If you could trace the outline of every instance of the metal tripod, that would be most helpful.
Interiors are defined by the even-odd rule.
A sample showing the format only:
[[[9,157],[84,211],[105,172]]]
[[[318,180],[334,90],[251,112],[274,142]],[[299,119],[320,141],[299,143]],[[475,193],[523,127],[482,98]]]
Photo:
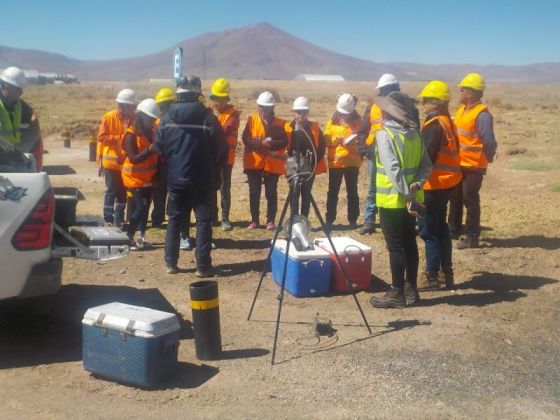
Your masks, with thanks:
[[[274,366],[282,307],[284,297],[289,251],[291,242],[293,222],[300,192],[304,189],[309,193],[310,201],[317,217],[333,251],[335,256],[336,262],[341,270],[347,285],[352,294],[362,318],[370,335],[372,332],[361,306],[357,298],[355,289],[351,285],[352,283],[340,259],[330,235],[311,192],[303,174],[297,174],[291,177],[289,192],[285,201],[272,243],[262,269],[258,285],[248,315],[247,320],[251,319],[252,313],[261,288],[264,277],[268,271],[271,255],[278,237],[282,229],[283,222],[289,205],[291,205],[286,248],[283,265],[283,270],[280,293],[277,297],[278,301],[278,310],[277,314],[271,364]]]

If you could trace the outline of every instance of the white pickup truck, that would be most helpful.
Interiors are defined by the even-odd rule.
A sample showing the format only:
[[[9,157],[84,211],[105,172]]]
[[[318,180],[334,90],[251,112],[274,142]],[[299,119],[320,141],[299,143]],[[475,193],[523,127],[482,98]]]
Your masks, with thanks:
[[[66,213],[62,216],[68,221],[75,222],[75,206],[61,206],[45,172],[36,173],[26,172],[20,168],[10,168],[0,164],[0,300],[17,297],[30,297],[51,294],[60,290],[63,262],[62,257],[74,257],[95,260],[105,260],[123,257],[128,254],[128,237],[117,228],[94,226],[71,226],[67,223],[61,223],[54,214],[61,209]]]

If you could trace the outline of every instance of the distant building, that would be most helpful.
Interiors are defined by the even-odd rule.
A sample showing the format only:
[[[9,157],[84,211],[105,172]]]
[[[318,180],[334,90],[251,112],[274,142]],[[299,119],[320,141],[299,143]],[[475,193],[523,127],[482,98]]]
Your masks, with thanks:
[[[51,72],[40,72],[34,69],[23,69],[26,79],[26,83],[30,85],[45,84],[53,84],[57,81],[64,84],[78,83],[78,80],[76,76],[72,74],[59,73]],[[0,69],[0,73],[3,72],[4,69]]]
[[[330,74],[300,74],[295,77],[295,80],[316,81],[345,81],[344,77],[342,75]]]

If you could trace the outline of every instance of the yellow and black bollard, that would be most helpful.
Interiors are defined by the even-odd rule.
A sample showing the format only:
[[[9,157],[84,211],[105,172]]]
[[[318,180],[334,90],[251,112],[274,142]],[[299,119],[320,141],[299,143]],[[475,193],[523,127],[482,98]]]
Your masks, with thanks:
[[[89,160],[90,162],[94,162],[96,161],[97,153],[97,140],[95,136],[90,136],[89,139]]]
[[[197,358],[201,360],[215,360],[221,358],[221,340],[219,310],[218,285],[216,281],[198,281],[190,285],[190,292],[195,344]]]

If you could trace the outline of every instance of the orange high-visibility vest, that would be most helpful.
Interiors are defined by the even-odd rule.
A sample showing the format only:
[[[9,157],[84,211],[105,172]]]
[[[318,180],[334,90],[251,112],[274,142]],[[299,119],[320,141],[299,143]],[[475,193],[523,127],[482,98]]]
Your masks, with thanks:
[[[118,109],[116,109],[106,113],[102,118],[97,137],[98,140],[101,144],[101,152],[102,166],[107,169],[120,170],[124,159],[120,144],[123,135],[129,124],[129,123],[121,114]]]
[[[254,151],[245,147],[244,156],[244,169],[262,169],[266,172],[273,173],[281,175],[285,173],[286,147],[278,150],[264,152]],[[265,126],[259,114],[256,113],[249,116],[247,122],[249,129],[249,135],[253,138],[258,138],[263,139],[267,136]],[[272,125],[279,126],[284,130],[285,121],[275,116]]]
[[[446,144],[440,147],[429,178],[424,187],[425,190],[435,190],[452,188],[459,183],[462,177],[460,166],[459,144],[456,132],[449,116],[445,115],[439,115],[427,121],[423,124],[423,128],[435,121],[442,127],[446,140]]]
[[[350,135],[358,132],[361,122],[359,118],[356,118],[352,125],[340,124],[336,124],[331,120],[328,121],[323,134],[328,151],[328,168],[360,167],[362,160],[359,153],[357,138],[347,145],[339,144],[337,138],[346,138]]]
[[[238,131],[240,122],[240,112],[230,105],[224,112],[217,114],[217,117],[226,135],[226,140],[228,144],[228,157],[227,164],[233,166],[235,161],[235,154],[237,146]]]
[[[312,138],[315,148],[315,150],[318,150],[320,145],[319,143],[320,131],[319,125],[315,121],[310,121],[311,127],[310,125],[311,130]],[[326,172],[326,164],[324,158],[325,157],[321,157],[317,163],[315,171],[315,176]],[[288,146],[290,147],[292,140],[292,126],[291,122],[287,122],[285,126],[285,130],[287,134],[288,140]]]
[[[455,118],[455,123],[460,144],[460,148],[461,166],[482,169],[487,168],[488,164],[487,158],[484,152],[482,139],[480,138],[476,128],[476,121],[479,114],[487,109],[486,105],[479,103],[468,109],[465,108],[465,105],[461,105],[457,111]]]
[[[366,145],[372,145],[375,141],[375,137],[377,133],[381,128],[383,119],[382,118],[382,112],[379,106],[375,103],[371,106],[369,118],[370,124],[370,129],[369,134],[366,140]]]
[[[126,154],[125,145],[121,145],[125,159],[122,165],[121,173],[124,186],[130,189],[135,188],[142,188],[152,186],[154,177],[156,173],[158,157],[155,153],[143,161],[138,163],[132,163]],[[124,138],[128,133],[133,135],[136,139],[136,144],[138,152],[139,153],[149,148],[151,143],[146,137],[140,134],[136,133],[135,129],[131,125],[125,132],[122,142],[124,142]],[[157,127],[158,121],[156,121],[153,128],[154,134]]]

